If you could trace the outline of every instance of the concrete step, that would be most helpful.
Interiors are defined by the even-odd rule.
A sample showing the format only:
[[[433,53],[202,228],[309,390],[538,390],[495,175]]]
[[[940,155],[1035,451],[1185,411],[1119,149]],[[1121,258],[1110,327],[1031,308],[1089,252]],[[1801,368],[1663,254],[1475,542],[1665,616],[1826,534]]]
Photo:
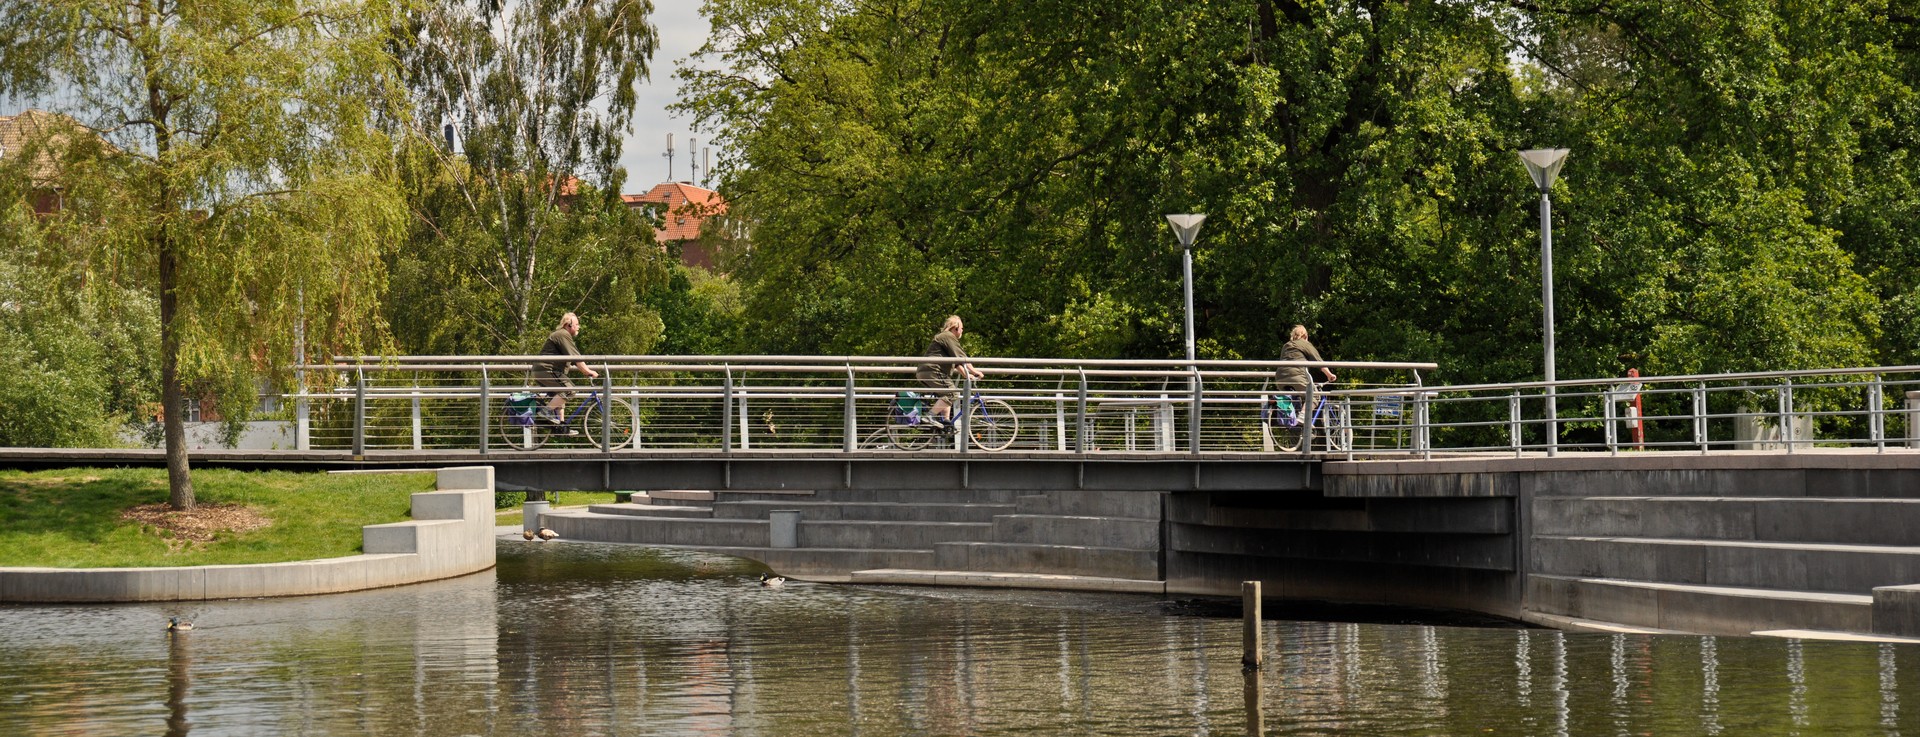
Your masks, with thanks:
[[[996,515],[1009,514],[1016,508],[1010,504],[862,502],[814,501],[733,501],[724,496],[713,504],[713,516],[720,518],[766,519],[771,510],[798,510],[803,522],[827,520],[845,520],[990,523]]]
[[[1920,545],[1920,499],[1880,499],[1808,497],[1686,497],[1609,496],[1603,497],[1538,497],[1533,504],[1534,534],[1556,535],[1707,539],[1890,545]],[[1846,539],[1835,539],[1836,534],[1844,534]]]
[[[808,520],[803,516],[798,526],[798,545],[803,548],[818,547],[933,549],[941,543],[980,541],[990,539],[993,528],[992,523],[871,521],[853,520]]]
[[[964,503],[987,504],[1014,504],[1018,497],[1033,492],[1002,489],[953,489],[815,489],[811,501],[824,501],[865,503],[874,502],[911,503]],[[733,492],[723,492],[728,501],[752,499],[735,497]]]
[[[701,506],[672,506],[661,504],[629,503],[612,503],[610,504],[590,504],[587,508],[591,513],[647,517],[702,518],[714,517],[713,508]]]
[[[1755,631],[1750,634],[1759,637],[1773,637],[1806,640],[1909,644],[1920,644],[1920,638],[1882,635],[1865,633],[1828,631],[1797,629]]]
[[[1030,573],[1046,573],[1130,579],[1160,579],[1159,551],[1063,545],[973,542],[942,543],[934,548],[937,568],[945,570]]]
[[[668,546],[701,546],[764,547],[769,545],[768,524],[764,521],[638,516],[568,510],[560,512],[550,512],[542,516],[542,522],[566,539]]]
[[[1554,615],[1703,634],[1744,635],[1760,630],[1788,628],[1872,632],[1872,596],[1744,587],[1694,585],[1611,579],[1536,575],[1528,577],[1528,610]]]
[[[650,545],[656,547],[695,550],[759,561],[782,575],[823,582],[847,582],[851,571],[890,568],[918,569],[932,567],[934,554],[931,550],[879,549],[784,548],[729,546]]]
[[[729,489],[715,491],[716,500],[733,501],[774,500],[808,500],[816,497],[816,491],[809,489]]]
[[[992,542],[1060,545],[1157,551],[1160,547],[1160,522],[1155,519],[1145,519],[1087,516],[1065,516],[1021,514],[995,516]]]
[[[1598,578],[1801,591],[1865,593],[1876,587],[1920,583],[1920,547],[1654,538],[1637,538],[1534,535],[1533,540],[1533,573],[1578,578]]]
[[[1162,494],[1153,492],[1131,492],[1064,490],[1058,490],[1037,494],[1022,495],[1017,499],[1019,514],[1159,519],[1162,514]]]
[[[705,490],[655,490],[644,492],[636,492],[633,497],[635,503],[646,503],[657,504],[662,502],[681,503],[692,502],[703,503],[712,502],[715,497],[714,492]]]
[[[862,584],[984,587],[1165,594],[1165,581],[1129,579],[1073,575],[907,569],[891,568],[855,571],[850,576],[849,583]]]

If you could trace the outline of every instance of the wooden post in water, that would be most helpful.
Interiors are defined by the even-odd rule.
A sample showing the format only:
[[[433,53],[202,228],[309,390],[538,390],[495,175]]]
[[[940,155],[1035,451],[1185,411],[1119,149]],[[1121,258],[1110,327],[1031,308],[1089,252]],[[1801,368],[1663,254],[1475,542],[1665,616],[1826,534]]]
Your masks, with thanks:
[[[1242,663],[1244,668],[1257,669],[1262,667],[1261,624],[1262,610],[1261,582],[1257,580],[1242,582],[1243,604],[1243,652]]]

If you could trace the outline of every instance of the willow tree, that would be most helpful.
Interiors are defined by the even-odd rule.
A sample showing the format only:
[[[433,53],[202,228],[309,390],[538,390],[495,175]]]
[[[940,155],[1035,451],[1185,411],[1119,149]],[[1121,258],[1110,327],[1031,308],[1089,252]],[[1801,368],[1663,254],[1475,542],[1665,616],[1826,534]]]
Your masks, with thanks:
[[[0,93],[15,99],[49,101],[108,141],[99,166],[69,166],[65,187],[91,196],[69,199],[59,217],[112,224],[65,244],[101,278],[139,282],[159,304],[161,395],[172,508],[194,507],[181,408],[187,400],[218,393],[225,408],[245,413],[257,378],[285,381],[303,343],[308,356],[348,350],[375,334],[382,251],[404,223],[404,209],[389,181],[392,144],[372,123],[390,113],[398,95],[388,32],[404,9],[387,0],[211,0],[187,3],[162,0],[0,0]]]

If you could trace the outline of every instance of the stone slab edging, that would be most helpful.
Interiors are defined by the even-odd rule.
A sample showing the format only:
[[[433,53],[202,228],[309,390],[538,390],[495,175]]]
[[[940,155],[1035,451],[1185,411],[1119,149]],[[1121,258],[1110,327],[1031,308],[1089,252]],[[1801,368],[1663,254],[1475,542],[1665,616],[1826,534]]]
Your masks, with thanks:
[[[412,494],[412,520],[363,527],[363,554],[344,557],[280,563],[176,567],[79,569],[27,567],[0,568],[0,603],[39,603],[169,601],[292,596],[331,593],[395,586],[452,577],[493,568],[495,561],[493,467],[484,466],[439,469],[435,491]]]

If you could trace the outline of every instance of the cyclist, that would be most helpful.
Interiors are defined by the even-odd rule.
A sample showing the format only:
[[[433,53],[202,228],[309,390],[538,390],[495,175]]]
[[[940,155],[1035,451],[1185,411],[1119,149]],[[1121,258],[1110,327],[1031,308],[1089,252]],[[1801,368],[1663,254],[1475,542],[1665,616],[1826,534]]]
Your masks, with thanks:
[[[955,377],[969,377],[975,380],[983,378],[984,374],[969,363],[925,363],[917,368],[916,377],[921,384],[932,390],[938,398],[931,411],[932,419],[943,427],[951,428],[953,424],[952,407],[958,404],[960,393]],[[959,342],[964,332],[963,320],[957,315],[950,315],[945,320],[941,329],[932,339],[924,355],[925,357],[969,358]]]
[[[535,384],[556,389],[542,394],[548,398],[546,405],[548,416],[541,418],[548,423],[560,426],[555,432],[561,435],[573,435],[578,431],[564,424],[566,397],[570,395],[573,384],[565,375],[570,369],[577,368],[589,378],[598,378],[598,373],[582,361],[562,361],[536,363],[533,367]],[[557,328],[547,338],[540,351],[540,355],[569,356],[580,356],[573,340],[580,330],[580,320],[574,312],[568,312],[563,315]]]
[[[1280,358],[1284,361],[1313,361],[1318,362],[1324,360],[1308,338],[1308,331],[1304,326],[1295,324],[1291,329],[1289,341],[1284,345]],[[1282,366],[1276,372],[1276,384],[1279,391],[1297,395],[1303,393],[1310,379],[1310,373],[1305,367],[1293,366]],[[1318,368],[1326,377],[1326,383],[1332,383],[1336,377],[1326,366]]]

